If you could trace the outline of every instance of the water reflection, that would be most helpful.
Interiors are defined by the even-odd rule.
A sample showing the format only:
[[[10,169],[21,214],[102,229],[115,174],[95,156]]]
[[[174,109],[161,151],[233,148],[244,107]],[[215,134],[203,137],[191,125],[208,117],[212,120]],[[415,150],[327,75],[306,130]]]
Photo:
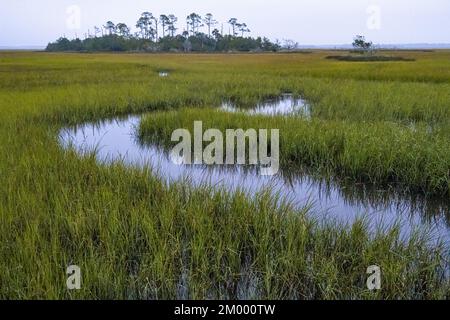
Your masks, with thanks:
[[[131,116],[126,118],[107,121],[64,129],[60,134],[61,144],[65,147],[71,146],[80,152],[96,150],[99,161],[111,161],[120,159],[129,164],[150,165],[168,182],[181,180],[187,177],[196,185],[207,183],[217,186],[224,186],[232,191],[244,187],[251,195],[270,185],[277,192],[291,200],[300,207],[306,204],[313,205],[315,214],[339,221],[351,223],[356,217],[366,214],[374,225],[381,222],[390,224],[401,219],[403,232],[408,235],[415,227],[424,226],[432,228],[437,236],[449,241],[450,222],[450,204],[448,200],[440,199],[428,199],[422,196],[415,196],[395,189],[381,190],[361,184],[353,184],[335,179],[319,179],[305,171],[281,170],[279,175],[272,177],[258,175],[258,168],[253,166],[225,166],[177,165],[170,161],[168,153],[156,144],[144,145],[136,140],[135,132],[140,120],[140,116]]]
[[[244,112],[248,114],[255,115],[295,115],[302,116],[307,118],[311,118],[311,108],[307,101],[301,98],[296,98],[291,94],[284,94],[279,97],[274,99],[270,99],[256,105],[256,107],[249,108],[245,108],[239,107],[235,104],[229,101],[222,102],[221,110],[229,112]]]

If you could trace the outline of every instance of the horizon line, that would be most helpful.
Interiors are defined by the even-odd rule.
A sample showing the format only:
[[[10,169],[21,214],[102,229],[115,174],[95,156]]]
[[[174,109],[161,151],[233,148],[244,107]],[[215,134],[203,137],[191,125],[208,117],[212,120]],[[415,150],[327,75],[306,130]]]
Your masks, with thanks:
[[[450,48],[450,42],[433,42],[429,43],[425,42],[419,42],[415,43],[374,43],[374,45],[379,47],[379,49],[383,49],[383,47],[388,47],[390,48],[398,46],[401,47],[405,47],[412,46],[418,49],[422,48],[419,46],[424,46],[423,49],[437,49]],[[298,48],[305,49],[311,49],[318,48],[316,49],[325,48],[329,49],[332,48],[345,48],[352,47],[352,43],[330,44],[302,44],[298,43]],[[45,49],[48,44],[43,45],[38,44],[34,45],[0,45],[0,50],[22,50]]]

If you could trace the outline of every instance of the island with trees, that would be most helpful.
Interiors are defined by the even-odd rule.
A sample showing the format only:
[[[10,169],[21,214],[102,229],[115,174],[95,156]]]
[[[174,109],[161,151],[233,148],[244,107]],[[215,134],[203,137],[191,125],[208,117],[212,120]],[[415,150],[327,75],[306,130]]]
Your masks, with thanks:
[[[356,35],[353,40],[352,46],[353,50],[350,51],[350,55],[331,55],[326,57],[327,59],[343,61],[354,62],[376,62],[399,61],[415,61],[415,59],[409,58],[405,58],[401,56],[383,55],[377,55],[377,49],[372,41],[366,41],[365,37],[361,35]]]
[[[78,36],[71,40],[64,36],[47,46],[46,50],[52,52],[68,51],[83,52],[113,51],[164,52],[228,52],[232,51],[245,52],[276,52],[284,46],[278,41],[273,42],[265,37],[254,37],[246,36],[250,31],[246,23],[240,21],[236,18],[230,18],[227,22],[228,32],[224,32],[224,24],[220,24],[210,12],[203,17],[196,13],[189,14],[186,18],[186,27],[179,33],[179,19],[173,14],[162,14],[158,16],[148,12],[143,12],[137,21],[134,29],[124,23],[115,23],[111,21],[100,27],[94,27],[94,33],[88,32],[82,40]],[[295,48],[298,44],[290,40],[285,40],[286,47]]]

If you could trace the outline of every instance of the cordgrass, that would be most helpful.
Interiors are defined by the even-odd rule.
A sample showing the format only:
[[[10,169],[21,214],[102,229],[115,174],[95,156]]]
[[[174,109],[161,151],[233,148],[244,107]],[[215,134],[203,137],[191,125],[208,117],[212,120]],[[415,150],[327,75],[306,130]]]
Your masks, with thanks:
[[[221,110],[183,109],[177,111],[156,113],[146,116],[140,124],[139,133],[140,139],[145,142],[163,143],[168,149],[179,142],[171,142],[171,133],[178,128],[185,128],[194,133],[194,121],[203,121],[203,130],[214,128],[224,132],[228,129],[280,129],[280,160],[284,168],[303,164],[320,171],[350,179],[356,183],[363,182],[382,185],[397,184],[412,191],[441,196],[450,197],[450,140],[429,133],[426,128],[416,128],[416,130],[395,123],[385,122],[359,122],[314,120],[310,121],[299,118],[278,116],[274,117],[253,116],[242,113],[230,114]],[[225,151],[226,145],[224,140],[223,148]]]
[[[448,299],[450,295],[448,248],[430,241],[433,232],[419,229],[407,239],[401,238],[399,225],[370,232],[367,220],[361,219],[350,226],[314,219],[311,208],[295,209],[267,192],[250,199],[245,194],[192,186],[188,181],[167,185],[152,169],[128,167],[119,162],[109,165],[98,164],[94,152],[81,156],[72,150],[63,150],[58,143],[58,132],[65,126],[124,114],[158,110],[174,110],[183,107],[217,107],[224,98],[246,106],[287,91],[303,96],[314,104],[314,128],[350,125],[349,140],[365,120],[374,136],[387,128],[418,148],[398,151],[409,159],[417,155],[439,154],[437,146],[449,137],[449,112],[450,51],[400,53],[415,58],[415,62],[364,63],[359,65],[323,59],[334,52],[318,52],[307,54],[221,55],[59,54],[0,51],[0,299],[171,299],[175,298],[342,299]],[[69,292],[66,287],[66,267],[72,264],[80,265],[82,272],[82,290]],[[370,292],[365,286],[366,270],[372,264],[382,268],[382,290]],[[416,142],[403,127],[412,121],[420,126],[433,125],[432,137],[428,137],[419,129]],[[363,158],[370,153],[361,152],[358,170],[367,170],[366,164],[379,162]],[[424,172],[430,177],[438,177],[443,160],[436,159],[437,169]],[[303,146],[312,155],[311,143],[306,140],[301,144],[295,140],[290,148]],[[171,70],[168,78],[160,79],[157,70]],[[371,146],[379,150],[376,137],[367,135]],[[254,120],[236,116],[235,120],[247,125]],[[422,151],[423,139],[437,142]],[[406,174],[413,181],[422,181],[423,177]],[[308,132],[307,125],[299,121],[295,125]],[[167,117],[176,120],[177,114],[168,112]],[[432,185],[442,186],[435,178]],[[268,124],[275,120],[259,119]],[[355,160],[349,153],[349,163]],[[195,112],[183,110],[179,114]]]

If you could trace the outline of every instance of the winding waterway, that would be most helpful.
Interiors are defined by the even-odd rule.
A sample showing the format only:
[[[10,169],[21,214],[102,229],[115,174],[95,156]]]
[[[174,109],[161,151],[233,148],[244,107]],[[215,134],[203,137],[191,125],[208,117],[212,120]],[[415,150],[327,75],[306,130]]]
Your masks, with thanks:
[[[392,224],[399,221],[404,234],[408,235],[417,227],[431,228],[436,237],[450,243],[450,203],[444,199],[432,200],[419,195],[403,194],[395,190],[381,190],[361,184],[345,184],[341,182],[319,179],[305,173],[284,171],[274,177],[260,176],[257,167],[225,166],[177,165],[171,161],[168,152],[154,145],[144,145],[139,142],[135,134],[142,115],[134,115],[128,117],[102,121],[63,129],[60,134],[60,143],[66,148],[74,148],[81,153],[96,150],[99,161],[107,162],[120,159],[126,163],[143,166],[149,165],[168,182],[189,178],[194,185],[209,183],[215,186],[222,186],[232,191],[238,188],[244,189],[251,195],[269,186],[277,193],[288,198],[300,207],[307,205],[313,206],[312,212],[320,218],[333,219],[340,222],[350,223],[360,216],[365,215],[373,226],[381,224]],[[310,118],[310,108],[304,100],[285,95],[279,99],[272,100],[259,104],[255,108],[242,110],[229,103],[224,103],[221,109],[232,112],[248,112],[249,114],[282,115],[298,114]]]

